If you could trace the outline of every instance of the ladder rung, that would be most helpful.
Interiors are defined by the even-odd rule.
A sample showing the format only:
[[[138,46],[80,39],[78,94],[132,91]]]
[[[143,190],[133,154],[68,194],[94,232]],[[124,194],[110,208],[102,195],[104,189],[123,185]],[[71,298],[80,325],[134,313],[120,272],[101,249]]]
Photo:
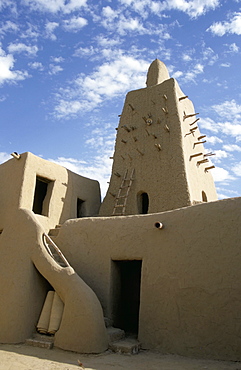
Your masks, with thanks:
[[[125,198],[127,197],[127,195],[124,195],[116,197],[116,199]]]
[[[115,205],[115,209],[117,207],[124,207],[124,204],[119,204]]]

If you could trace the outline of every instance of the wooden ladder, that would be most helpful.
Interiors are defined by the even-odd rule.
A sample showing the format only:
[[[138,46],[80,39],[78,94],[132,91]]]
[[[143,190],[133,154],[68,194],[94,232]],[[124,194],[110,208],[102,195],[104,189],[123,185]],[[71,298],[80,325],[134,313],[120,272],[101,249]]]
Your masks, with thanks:
[[[126,170],[125,174],[122,180],[121,185],[118,191],[117,198],[116,196],[115,204],[112,215],[124,215],[127,202],[127,200],[132,183],[134,179],[133,177],[134,175],[134,170],[135,172],[134,168],[131,172],[130,178],[128,178],[128,170]]]

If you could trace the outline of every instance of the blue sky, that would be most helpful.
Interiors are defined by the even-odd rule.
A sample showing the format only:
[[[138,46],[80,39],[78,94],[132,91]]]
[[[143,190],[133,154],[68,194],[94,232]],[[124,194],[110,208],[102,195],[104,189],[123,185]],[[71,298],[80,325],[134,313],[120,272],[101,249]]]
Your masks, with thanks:
[[[126,92],[145,87],[146,75],[149,64],[157,58],[165,63],[171,76],[177,79],[182,90],[193,101],[196,111],[200,113],[200,131],[207,136],[206,150],[217,153],[211,160],[216,167],[213,171],[219,198],[241,196],[241,0],[121,0],[117,1],[71,0],[0,0],[0,124],[1,128],[0,143],[0,163],[10,158],[10,153],[16,151],[20,153],[28,151],[49,160],[54,161],[84,176],[96,179],[100,182],[103,196],[107,188],[112,162],[109,158],[113,153],[116,131]]]

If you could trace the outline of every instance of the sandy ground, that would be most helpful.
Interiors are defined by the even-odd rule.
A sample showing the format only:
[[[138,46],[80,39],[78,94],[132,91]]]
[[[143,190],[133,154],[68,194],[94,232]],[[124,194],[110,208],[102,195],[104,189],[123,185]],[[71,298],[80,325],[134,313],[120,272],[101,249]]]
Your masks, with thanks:
[[[180,356],[168,355],[163,355],[157,352],[147,351],[142,351],[137,355],[128,355],[114,354],[108,351],[100,355],[84,355],[60,350],[55,348],[50,350],[24,345],[0,345],[0,370],[70,370],[75,369],[98,370],[149,370],[199,370],[203,369],[214,370],[241,370],[241,362],[229,362],[206,360],[189,359]]]

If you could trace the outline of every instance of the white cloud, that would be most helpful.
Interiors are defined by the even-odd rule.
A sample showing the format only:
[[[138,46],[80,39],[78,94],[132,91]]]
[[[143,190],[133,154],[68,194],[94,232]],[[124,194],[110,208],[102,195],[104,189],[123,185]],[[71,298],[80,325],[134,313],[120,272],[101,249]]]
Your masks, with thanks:
[[[234,34],[241,35],[241,13],[239,12],[235,12],[230,16],[228,21],[220,22],[215,22],[206,30],[209,31],[215,35],[220,36],[222,36],[226,34]]]
[[[17,32],[19,28],[19,26],[15,23],[11,21],[7,20],[9,21],[7,21],[1,26],[0,30],[0,34],[4,34],[8,32]]]
[[[8,51],[13,54],[16,53],[24,53],[30,56],[35,56],[38,51],[38,47],[34,45],[35,46],[29,46],[23,43],[19,43],[13,44],[15,43],[10,43],[8,47]]]
[[[219,167],[214,167],[216,168],[212,169],[212,174],[215,182],[223,182],[229,180],[234,180],[234,177],[230,175],[230,174],[226,169]]]
[[[28,73],[25,71],[13,70],[14,64],[14,59],[13,55],[9,54],[6,54],[2,48],[0,46],[0,85],[6,82],[14,82],[26,79],[28,77],[29,77]]]
[[[183,61],[188,62],[192,61],[192,57],[191,56],[187,54],[183,54],[182,57]]]
[[[54,30],[60,25],[56,22],[47,22],[45,26],[45,37],[48,38],[53,41],[57,40],[57,38],[55,34],[54,35]]]
[[[62,0],[22,0],[23,4],[29,6],[31,10],[36,10],[45,12],[49,12],[53,13],[62,12],[67,14],[81,9],[82,7],[86,6],[87,0],[68,0],[70,1]]]
[[[207,139],[209,144],[214,145],[220,143],[221,143],[224,141],[216,136],[209,136]]]
[[[229,48],[230,52],[235,53],[239,52],[239,47],[235,44],[237,43],[233,43],[229,45]]]
[[[89,56],[88,57],[93,55],[96,54],[97,50],[92,46],[88,47],[80,47],[75,50],[74,55],[75,56],[80,57],[84,56],[83,57]]]
[[[213,151],[215,154],[216,155],[211,157],[213,162],[216,163],[221,163],[225,157],[226,158],[227,158],[231,156],[229,152],[228,154],[225,150],[219,150],[221,149]]]
[[[241,176],[241,162],[240,162],[236,164],[232,167],[232,170],[235,174],[237,176]]]
[[[14,8],[14,4],[12,0],[0,0],[0,10],[4,8],[5,7],[11,7],[13,6]]]
[[[129,16],[127,18],[123,13],[119,13],[119,11],[114,11],[110,6],[106,6],[108,7],[103,8],[102,13],[103,16],[101,20],[102,25],[109,30],[111,30],[115,29],[120,35],[124,35],[128,32],[135,32],[141,34],[149,33],[149,32],[143,25],[137,17],[134,18]]]
[[[38,26],[33,24],[27,23],[28,28],[26,30],[22,31],[20,37],[24,39],[28,39],[30,38],[36,40],[41,36],[42,36],[41,32],[39,31]]]
[[[55,75],[63,71],[63,68],[62,67],[58,65],[50,64],[49,67],[49,74],[51,75]]]
[[[121,42],[122,41],[118,38],[110,38],[103,35],[98,35],[96,39],[97,42],[99,46],[103,47],[107,48],[106,47],[110,48],[111,46],[115,46],[120,44]]]
[[[147,12],[151,12],[160,15],[164,11],[169,10],[173,10],[173,9],[181,11],[189,15],[190,17],[195,18],[204,14],[208,11],[215,8],[219,6],[220,2],[219,0],[166,0],[161,2],[148,0],[121,0],[121,4],[131,7],[132,9],[140,14],[143,14],[143,18],[147,16]]]
[[[79,17],[74,17],[68,20],[64,20],[63,23],[63,28],[66,30],[64,31],[73,32],[77,32],[82,28],[88,24],[88,22],[85,18]]]
[[[221,63],[220,66],[225,68],[229,68],[231,65],[232,64],[228,62],[226,63]]]
[[[120,55],[116,60],[104,63],[97,68],[92,74],[88,75],[81,74],[71,83],[70,87],[66,88],[60,90],[57,96],[58,103],[55,109],[55,115],[60,118],[65,116],[75,116],[80,113],[92,110],[102,103],[117,96],[125,94],[129,89],[144,87],[145,85],[146,74],[149,64],[143,60],[139,59],[138,60],[133,57]]]
[[[233,99],[230,101],[224,101],[223,103],[215,105],[212,106],[212,108],[218,115],[227,119],[230,119],[230,117],[235,118],[236,120],[241,118],[241,105],[237,104],[235,100]]]
[[[30,68],[37,70],[41,70],[40,71],[44,70],[44,68],[41,62],[31,62],[33,63],[29,63],[27,64],[31,67]]]
[[[218,59],[218,55],[216,54],[215,53],[213,49],[209,47],[206,47],[203,51],[203,60],[207,61],[208,66],[209,65],[213,65]]]
[[[233,144],[225,144],[227,145],[223,145],[223,149],[226,151],[231,152],[236,151],[241,152],[241,147],[237,145]]]
[[[0,152],[0,163],[3,163],[12,158],[8,153],[4,152]]]
[[[56,63],[60,63],[64,62],[65,59],[61,56],[59,57],[51,57],[51,61],[55,62]]]
[[[202,74],[204,70],[204,66],[202,64],[198,63],[193,66],[185,73],[183,73],[183,79],[181,80],[185,81],[185,83],[192,81],[192,82],[196,83],[196,79],[197,75]]]

